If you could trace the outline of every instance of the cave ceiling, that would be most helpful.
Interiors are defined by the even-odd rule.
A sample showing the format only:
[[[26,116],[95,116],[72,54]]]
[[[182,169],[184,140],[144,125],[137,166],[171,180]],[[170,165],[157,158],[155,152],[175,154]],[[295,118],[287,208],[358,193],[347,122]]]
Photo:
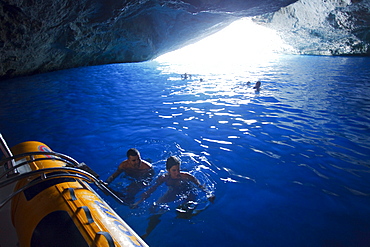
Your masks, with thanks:
[[[239,18],[246,17],[255,17],[256,22],[277,30],[291,40],[294,32],[304,37],[293,45],[302,51],[312,49],[312,44],[303,36],[314,34],[316,43],[325,42],[326,29],[318,25],[310,30],[310,24],[301,22],[308,21],[301,17],[310,1],[282,0],[232,0],[228,1],[214,0],[159,1],[155,0],[128,1],[108,0],[82,0],[78,1],[64,0],[51,1],[47,0],[0,0],[0,49],[1,56],[0,79],[77,67],[115,63],[146,61],[201,39],[220,30]],[[326,7],[324,21],[331,24],[329,39],[342,38],[336,47],[319,47],[325,51],[317,54],[323,54],[332,48],[332,54],[344,54],[357,45],[357,53],[368,55],[368,46],[360,42],[369,39],[369,10],[367,1],[335,1],[313,0],[318,7],[330,2],[338,3]],[[350,29],[355,38],[347,36]],[[348,46],[339,47],[342,41]],[[310,5],[310,12],[316,7]],[[293,11],[297,16],[292,15]]]

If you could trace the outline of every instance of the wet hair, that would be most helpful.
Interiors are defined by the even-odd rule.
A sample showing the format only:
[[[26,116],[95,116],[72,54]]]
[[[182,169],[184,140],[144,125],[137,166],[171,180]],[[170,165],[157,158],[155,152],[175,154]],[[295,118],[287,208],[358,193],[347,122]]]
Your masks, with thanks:
[[[180,159],[178,157],[174,156],[171,156],[167,159],[166,164],[166,169],[168,170],[172,167],[176,165],[180,165]]]
[[[127,152],[127,158],[129,158],[129,156],[139,156],[140,154],[138,150],[134,148],[130,148]]]

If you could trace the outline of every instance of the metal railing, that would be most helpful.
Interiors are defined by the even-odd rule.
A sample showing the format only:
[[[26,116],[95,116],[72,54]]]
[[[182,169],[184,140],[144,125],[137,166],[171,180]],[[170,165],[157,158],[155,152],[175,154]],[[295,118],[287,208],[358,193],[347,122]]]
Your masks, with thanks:
[[[8,153],[3,153],[5,157],[0,162],[0,166],[7,166],[4,172],[0,176],[0,180],[6,176],[8,178],[0,182],[0,188],[4,187],[26,178],[34,179],[33,180],[8,196],[0,202],[0,209],[16,195],[25,190],[42,182],[55,179],[66,178],[73,178],[80,182],[82,181],[95,184],[104,194],[111,196],[120,203],[125,204],[125,202],[113,191],[107,187],[106,183],[99,179],[99,175],[84,163],[80,163],[68,156],[60,153],[52,152],[30,152],[14,155],[12,155],[4,140],[0,134],[2,140],[0,144],[1,149]],[[64,167],[57,167],[47,168],[21,173],[19,173],[17,169],[32,162],[43,161],[45,160],[50,160],[63,162],[66,166]],[[47,155],[51,157],[35,158],[36,155]],[[18,163],[15,161],[23,158],[29,158]],[[6,175],[13,174],[13,176],[8,176]]]

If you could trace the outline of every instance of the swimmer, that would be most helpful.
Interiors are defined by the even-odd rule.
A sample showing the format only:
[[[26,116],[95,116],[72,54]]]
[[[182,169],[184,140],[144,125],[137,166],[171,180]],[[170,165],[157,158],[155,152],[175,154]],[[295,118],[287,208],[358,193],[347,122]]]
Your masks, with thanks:
[[[125,173],[127,179],[131,181],[130,185],[125,188],[125,194],[126,192],[125,198],[120,198],[125,200],[128,203],[133,203],[135,199],[136,194],[138,193],[150,183],[154,174],[154,171],[151,164],[146,161],[141,159],[139,150],[132,148],[126,152],[127,159],[120,163],[117,169],[106,181],[107,185],[111,183],[114,179],[122,173]]]
[[[254,87],[252,88],[255,89],[258,91],[260,90],[261,82],[262,81],[257,81]]]
[[[180,199],[186,201],[178,207],[178,210],[192,211],[191,205],[195,202],[196,196],[193,190],[192,184],[196,185],[200,188],[207,193],[207,197],[210,202],[214,202],[215,197],[212,193],[208,192],[204,186],[200,184],[200,183],[195,177],[188,173],[180,171],[180,160],[176,156],[172,156],[167,159],[166,163],[166,167],[167,173],[159,177],[156,182],[152,187],[142,194],[142,198],[138,201],[132,205],[132,209],[136,207],[142,202],[146,200],[158,187],[164,183],[168,186],[168,190],[164,195],[160,197],[151,209],[153,214],[149,218],[148,226],[144,235],[140,236],[144,239],[151,233],[160,222],[160,216],[166,212],[154,212],[154,209],[162,204]],[[188,214],[187,217],[191,217]]]
[[[180,160],[176,156],[172,156],[167,159],[166,163],[166,167],[167,173],[161,176],[157,179],[155,183],[152,187],[142,194],[142,198],[140,200],[133,204],[133,208],[137,206],[142,202],[146,200],[158,187],[164,183],[168,186],[167,192],[157,200],[157,204],[161,204],[174,201],[185,196],[185,200],[188,201],[195,200],[195,195],[192,190],[192,183],[207,193],[207,197],[209,201],[213,202],[216,197],[206,190],[206,189],[195,177],[188,173],[180,171]]]

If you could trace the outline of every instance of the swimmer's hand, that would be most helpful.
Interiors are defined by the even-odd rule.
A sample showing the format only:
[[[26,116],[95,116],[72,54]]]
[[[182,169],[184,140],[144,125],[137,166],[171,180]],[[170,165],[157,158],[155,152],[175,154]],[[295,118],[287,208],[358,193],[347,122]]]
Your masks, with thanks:
[[[207,194],[207,199],[212,203],[214,203],[215,197],[216,199],[215,195],[211,194]]]
[[[135,209],[139,207],[137,206],[144,200],[142,199],[134,203],[129,206],[131,209]]]

